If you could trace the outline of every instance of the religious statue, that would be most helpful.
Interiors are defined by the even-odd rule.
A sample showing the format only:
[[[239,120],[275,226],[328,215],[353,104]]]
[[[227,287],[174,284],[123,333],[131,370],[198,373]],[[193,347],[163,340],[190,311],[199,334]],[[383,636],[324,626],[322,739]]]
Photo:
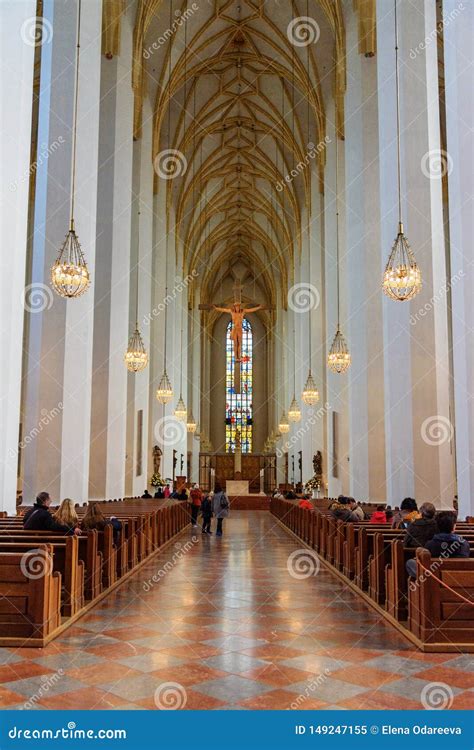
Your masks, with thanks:
[[[216,311],[230,314],[232,319],[232,328],[230,336],[234,346],[235,359],[237,363],[242,361],[242,342],[243,320],[246,314],[260,310],[268,309],[268,307],[262,304],[254,304],[246,305],[241,303],[241,288],[239,284],[234,289],[234,301],[230,307],[225,307],[221,305],[211,304],[200,304],[199,309],[215,309]]]
[[[156,444],[153,448],[153,459],[154,473],[159,475],[160,473],[160,466],[161,462],[162,452],[161,448],[157,445]]]
[[[315,479],[318,479],[321,483],[323,477],[322,462],[322,455],[321,451],[317,451],[317,452],[313,457],[313,465],[314,475]]]

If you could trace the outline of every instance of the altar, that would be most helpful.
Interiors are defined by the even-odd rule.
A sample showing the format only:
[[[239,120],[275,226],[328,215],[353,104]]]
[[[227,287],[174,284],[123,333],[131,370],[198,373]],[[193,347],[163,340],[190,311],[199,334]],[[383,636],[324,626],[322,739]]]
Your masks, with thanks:
[[[249,480],[235,480],[227,479],[225,488],[228,495],[237,496],[249,496]]]

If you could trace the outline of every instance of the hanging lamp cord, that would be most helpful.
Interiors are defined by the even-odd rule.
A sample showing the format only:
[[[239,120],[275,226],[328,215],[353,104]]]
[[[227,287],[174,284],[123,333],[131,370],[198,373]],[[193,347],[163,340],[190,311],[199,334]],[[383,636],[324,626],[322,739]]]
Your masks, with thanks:
[[[73,124],[72,157],[71,182],[70,224],[71,232],[74,228],[75,188],[76,174],[76,154],[77,132],[78,93],[79,85],[79,71],[80,49],[81,8],[81,4],[82,0],[78,0],[77,29],[76,54],[75,86],[74,101]]]
[[[403,232],[402,210],[401,189],[401,166],[400,119],[400,96],[399,73],[399,58],[398,54],[399,50],[398,25],[397,8],[397,0],[394,0],[394,14],[395,36],[395,69],[396,91],[396,111],[397,133],[397,167],[398,189],[399,228],[399,233]]]
[[[337,288],[337,331],[339,331],[340,325],[340,291],[339,268],[339,222],[338,199],[338,174],[339,170],[338,151],[338,139],[337,124],[336,126],[335,132],[336,144],[336,164],[335,185],[336,219],[336,266]]]

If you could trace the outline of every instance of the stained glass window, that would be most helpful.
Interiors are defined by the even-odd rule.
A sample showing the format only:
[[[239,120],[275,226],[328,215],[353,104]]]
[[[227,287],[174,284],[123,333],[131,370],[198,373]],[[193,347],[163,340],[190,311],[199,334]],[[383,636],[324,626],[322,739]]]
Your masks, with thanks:
[[[226,335],[226,451],[231,453],[235,452],[235,445],[236,431],[240,430],[240,436],[242,453],[250,453],[252,449],[252,423],[253,419],[252,402],[252,330],[250,322],[244,317],[243,323],[240,371],[240,388],[235,388],[235,359],[234,346],[231,336],[233,322],[228,323]]]

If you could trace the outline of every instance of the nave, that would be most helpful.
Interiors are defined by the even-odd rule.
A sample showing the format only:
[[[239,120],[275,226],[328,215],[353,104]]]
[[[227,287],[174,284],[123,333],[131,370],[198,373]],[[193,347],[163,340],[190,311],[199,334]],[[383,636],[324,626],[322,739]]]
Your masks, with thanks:
[[[203,536],[199,530],[185,529],[176,541],[161,551],[45,649],[2,649],[0,653],[0,707],[8,708],[63,709],[384,709],[422,709],[423,689],[437,681],[449,684],[454,695],[453,710],[472,706],[472,654],[422,654],[322,565],[310,565],[315,558],[281,527],[269,512],[235,512],[228,521],[223,538]]]

